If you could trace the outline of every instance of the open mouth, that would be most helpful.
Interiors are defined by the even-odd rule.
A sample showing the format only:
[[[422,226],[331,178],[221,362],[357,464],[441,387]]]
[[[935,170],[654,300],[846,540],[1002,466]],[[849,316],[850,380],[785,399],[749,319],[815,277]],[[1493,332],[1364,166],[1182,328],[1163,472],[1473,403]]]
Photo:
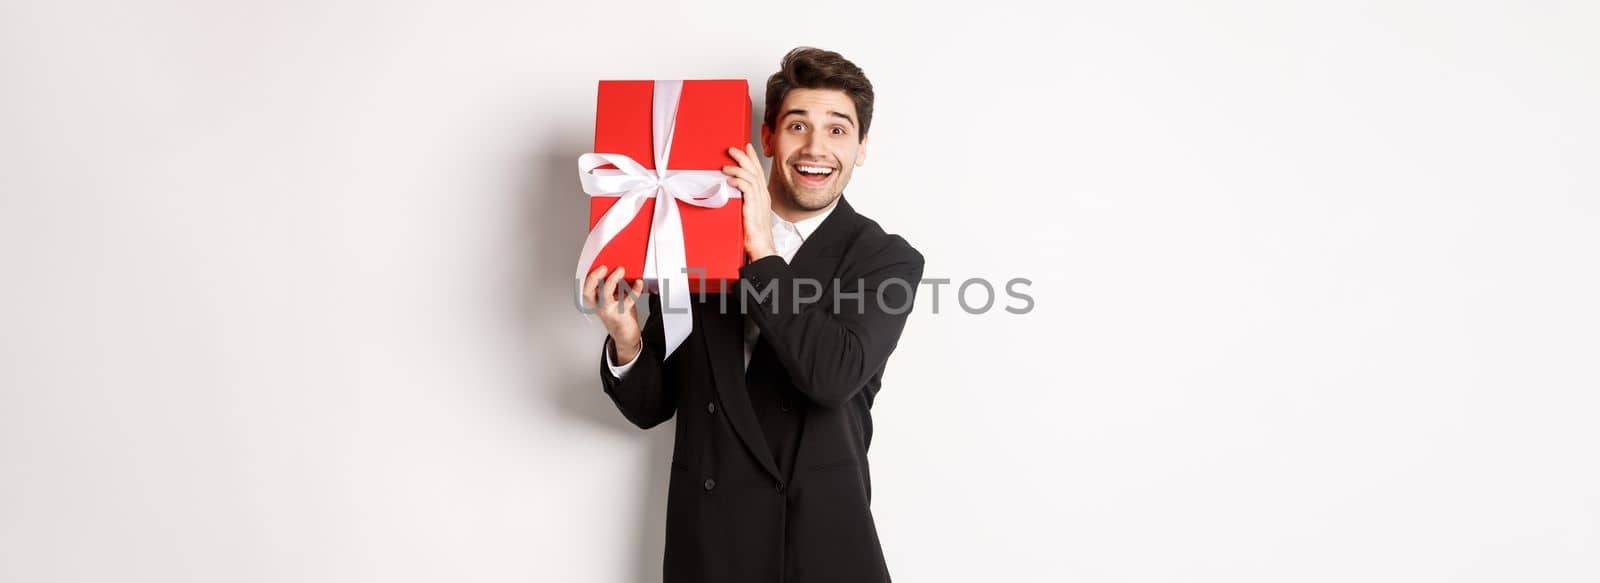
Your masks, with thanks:
[[[833,167],[807,164],[795,164],[791,166],[798,180],[802,185],[811,186],[819,186],[828,182],[836,171]]]

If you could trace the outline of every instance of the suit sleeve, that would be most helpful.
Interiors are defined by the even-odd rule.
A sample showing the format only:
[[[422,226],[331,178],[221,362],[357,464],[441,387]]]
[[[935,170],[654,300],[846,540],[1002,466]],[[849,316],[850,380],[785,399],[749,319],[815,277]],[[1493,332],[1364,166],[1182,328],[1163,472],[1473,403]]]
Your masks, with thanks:
[[[629,369],[637,362],[637,358],[626,364],[620,365],[616,365],[612,356],[615,352],[613,347],[615,343],[607,336],[607,342],[606,359],[607,367],[612,376],[619,378],[623,378]]]
[[[741,278],[747,283],[748,310],[800,392],[823,407],[836,407],[852,399],[886,363],[898,340],[911,310],[924,267],[923,257],[901,239],[895,236],[891,243],[873,255],[866,268],[835,282],[799,281],[787,262],[779,256],[767,256],[741,268]],[[833,285],[834,302],[810,300],[818,294],[818,283],[826,290]]]
[[[671,418],[675,413],[678,390],[671,363],[665,362],[661,355],[665,352],[662,324],[660,317],[661,304],[656,294],[649,294],[650,313],[644,326],[641,352],[631,361],[625,374],[620,377],[612,373],[608,353],[610,341],[608,335],[601,348],[600,371],[603,389],[626,419],[642,429],[648,429]]]

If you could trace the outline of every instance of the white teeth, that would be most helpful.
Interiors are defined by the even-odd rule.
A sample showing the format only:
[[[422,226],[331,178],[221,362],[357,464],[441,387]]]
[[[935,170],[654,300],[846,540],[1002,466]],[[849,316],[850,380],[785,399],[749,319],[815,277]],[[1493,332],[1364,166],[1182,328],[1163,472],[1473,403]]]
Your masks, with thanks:
[[[831,168],[807,166],[797,166],[797,171],[806,174],[828,175],[834,170]]]

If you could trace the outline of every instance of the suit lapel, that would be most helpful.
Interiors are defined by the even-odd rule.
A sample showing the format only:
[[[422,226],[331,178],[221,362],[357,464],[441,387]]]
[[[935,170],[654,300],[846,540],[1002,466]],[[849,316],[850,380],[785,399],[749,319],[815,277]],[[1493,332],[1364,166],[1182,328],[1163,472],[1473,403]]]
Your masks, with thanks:
[[[706,328],[703,337],[706,343],[706,351],[711,361],[714,385],[717,390],[725,412],[736,433],[749,451],[775,479],[781,479],[781,475],[753,409],[744,380],[742,316],[738,313],[737,300],[736,296],[726,298],[728,313],[721,313],[723,304],[708,300],[701,308],[706,315],[699,323]]]
[[[801,246],[789,264],[794,277],[818,282],[822,286],[825,298],[831,290],[832,281],[836,274],[846,245],[859,228],[859,217],[842,195],[834,210]],[[807,450],[810,416],[802,414],[794,464],[794,468],[801,468],[811,456]]]
[[[805,241],[790,262],[791,268],[797,277],[813,279],[822,284],[826,290],[837,266],[843,245],[847,242],[850,235],[855,232],[858,216],[842,195],[835,209]]]
[[[743,360],[744,320],[739,311],[737,296],[726,298],[727,314],[723,310],[722,298],[710,299],[696,308],[696,314],[702,314],[697,325],[705,327],[702,336],[711,365],[714,384],[727,415],[736,433],[749,451],[775,479],[784,480],[754,411],[746,386]],[[858,227],[859,217],[842,196],[836,208],[800,247],[790,264],[795,277],[810,278],[827,287],[838,265],[843,246]]]

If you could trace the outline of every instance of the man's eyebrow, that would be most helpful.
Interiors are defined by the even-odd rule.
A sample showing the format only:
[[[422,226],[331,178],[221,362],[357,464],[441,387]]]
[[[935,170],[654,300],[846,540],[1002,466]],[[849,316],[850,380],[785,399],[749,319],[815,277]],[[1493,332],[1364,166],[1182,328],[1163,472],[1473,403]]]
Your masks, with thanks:
[[[797,108],[785,111],[780,117],[780,119],[796,114],[804,116],[810,113],[806,110]],[[855,120],[847,114],[830,110],[827,113],[831,116],[842,118],[850,122],[852,126],[856,125]]]

